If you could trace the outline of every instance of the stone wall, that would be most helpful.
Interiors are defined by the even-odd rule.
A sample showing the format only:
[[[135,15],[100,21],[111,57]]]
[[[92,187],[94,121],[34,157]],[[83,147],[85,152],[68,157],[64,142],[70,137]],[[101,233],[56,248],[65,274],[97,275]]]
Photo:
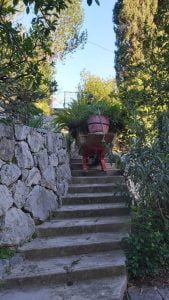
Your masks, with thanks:
[[[66,194],[70,177],[69,159],[66,147],[66,142],[62,134],[55,133],[40,129],[35,129],[20,125],[8,126],[1,123],[0,126],[0,247],[5,246],[17,246],[22,244],[26,241],[30,239],[35,230],[35,225],[44,222],[50,215],[54,211],[61,205],[61,198]]]

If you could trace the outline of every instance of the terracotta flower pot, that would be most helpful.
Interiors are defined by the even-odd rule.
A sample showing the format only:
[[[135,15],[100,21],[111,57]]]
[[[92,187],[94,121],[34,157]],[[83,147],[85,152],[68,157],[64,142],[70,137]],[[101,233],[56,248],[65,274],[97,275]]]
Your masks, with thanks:
[[[109,129],[109,123],[110,125],[109,119],[108,117],[101,115],[94,115],[90,116],[88,120],[87,121],[87,122],[89,133],[99,133],[99,132],[103,133],[107,133]]]

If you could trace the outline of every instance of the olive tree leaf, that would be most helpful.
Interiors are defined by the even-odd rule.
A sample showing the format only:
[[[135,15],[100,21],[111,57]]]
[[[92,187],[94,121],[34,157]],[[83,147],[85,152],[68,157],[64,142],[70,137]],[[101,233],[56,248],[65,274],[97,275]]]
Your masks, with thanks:
[[[30,10],[29,6],[27,6],[26,9],[26,13],[29,14]]]
[[[91,0],[87,0],[87,3],[90,7],[93,1]]]
[[[13,5],[16,6],[18,4],[19,0],[13,0]]]

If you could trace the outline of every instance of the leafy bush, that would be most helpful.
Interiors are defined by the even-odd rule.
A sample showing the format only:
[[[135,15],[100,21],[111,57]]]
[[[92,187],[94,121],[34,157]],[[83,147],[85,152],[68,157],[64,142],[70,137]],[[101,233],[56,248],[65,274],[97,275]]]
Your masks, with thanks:
[[[125,156],[124,162],[127,169],[127,173],[128,175],[135,185],[136,191],[139,196],[135,204],[137,206],[143,204],[148,207],[154,208],[160,211],[163,218],[164,219],[169,217],[169,200],[168,202],[169,194],[169,140],[169,116],[165,113],[158,129],[158,133],[156,139],[150,144],[146,144],[142,138],[137,138],[130,149],[130,150]]]
[[[127,263],[129,273],[134,277],[144,277],[148,275],[152,275],[156,274],[163,268],[169,266],[169,234],[165,227],[162,219],[159,212],[151,209],[147,209],[147,207],[142,207],[133,209],[132,224],[133,231],[130,236],[126,241],[126,245]]]
[[[68,129],[71,127],[72,123],[77,124],[77,126],[80,125],[86,120],[87,116],[89,116],[89,105],[87,105],[86,101],[82,99],[82,100],[79,101],[73,100],[69,106],[69,107],[59,111],[55,117],[54,123],[61,129]]]
[[[14,121],[16,121],[21,123],[25,125],[31,126],[31,121],[39,117],[43,112],[40,108],[36,107],[35,103],[30,102],[28,103],[23,103],[23,105],[15,105],[13,112],[14,117]],[[10,116],[9,118],[7,114],[6,116],[6,119],[11,121]],[[33,125],[32,127],[34,127]]]
[[[29,119],[27,123],[28,126],[34,128],[41,128],[43,124],[43,120],[42,115],[31,115],[29,118]]]
[[[153,145],[135,148],[126,156],[125,161],[128,167],[128,173],[131,179],[137,188],[137,193],[139,194],[139,198],[136,205],[144,203],[147,207],[151,207],[159,209],[160,208],[165,214],[168,212],[169,206],[168,195],[169,197],[169,157],[168,153],[159,148],[159,144],[155,143]]]
[[[50,105],[49,106],[49,101],[45,100],[40,100],[42,101],[39,101],[36,103],[35,104],[36,107],[42,111],[42,113],[49,116],[51,112]]]
[[[128,268],[129,272],[132,276],[137,277],[156,274],[161,269],[169,264],[168,262],[169,254],[169,234],[168,232],[169,226],[169,155],[169,113],[164,113],[158,120],[158,127],[155,123],[156,133],[156,137],[149,145],[144,138],[144,128],[142,128],[143,135],[136,137],[129,151],[125,156],[124,163],[127,176],[134,184],[137,197],[133,197],[132,205],[132,233],[127,241],[127,250]]]

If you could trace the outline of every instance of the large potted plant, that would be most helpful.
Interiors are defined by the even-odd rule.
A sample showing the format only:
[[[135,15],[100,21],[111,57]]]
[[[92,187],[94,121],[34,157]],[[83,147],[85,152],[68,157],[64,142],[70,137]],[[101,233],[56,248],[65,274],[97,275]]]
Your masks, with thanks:
[[[95,101],[90,103],[84,99],[80,99],[79,101],[75,100],[70,103],[69,107],[64,109],[57,113],[55,117],[55,123],[58,129],[67,129],[71,133],[74,138],[80,133],[85,134],[89,132],[93,133],[100,132],[107,133],[108,131],[115,133],[124,128],[124,119],[125,111],[121,103],[112,103],[105,100]]]

